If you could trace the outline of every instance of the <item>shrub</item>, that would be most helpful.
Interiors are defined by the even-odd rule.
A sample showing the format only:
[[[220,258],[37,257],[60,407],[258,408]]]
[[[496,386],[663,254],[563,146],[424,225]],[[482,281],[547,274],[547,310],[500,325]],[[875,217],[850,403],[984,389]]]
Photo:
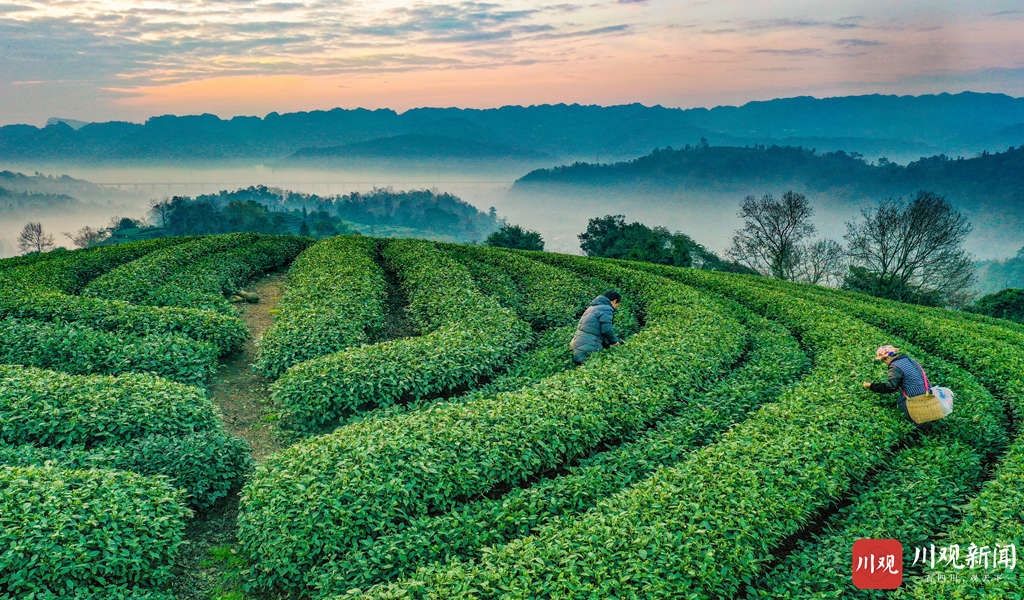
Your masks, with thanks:
[[[0,337],[4,342],[0,347],[0,363],[16,364],[54,369],[74,374],[118,374],[130,372],[147,372],[183,383],[203,385],[215,370],[218,352],[213,345],[174,335],[156,335],[141,337],[116,335],[75,324],[8,318],[0,320]]]
[[[182,540],[188,510],[183,505],[181,495],[161,479],[145,477],[132,473],[102,470],[69,470],[52,467],[0,467],[0,575],[4,591],[16,597],[117,597],[134,588],[165,588],[171,577],[170,565]]]
[[[338,237],[320,241],[304,251],[291,265],[284,294],[278,306],[274,322],[259,342],[259,353],[253,368],[264,376],[275,378],[294,364],[370,341],[382,330],[384,322],[386,284],[382,270],[373,260],[378,241],[371,238],[359,237]]]
[[[60,447],[87,447],[104,443],[125,441],[151,434],[182,435],[219,427],[220,421],[213,404],[200,389],[145,374],[126,374],[114,377],[93,375],[81,376],[34,368],[0,365],[0,441],[10,444],[30,444]]]

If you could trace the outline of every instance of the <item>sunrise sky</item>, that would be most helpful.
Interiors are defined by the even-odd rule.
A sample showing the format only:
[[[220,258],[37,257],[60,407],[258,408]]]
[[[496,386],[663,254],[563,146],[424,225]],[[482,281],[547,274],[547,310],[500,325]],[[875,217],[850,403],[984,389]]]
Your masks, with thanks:
[[[878,2],[780,0],[771,2],[637,0],[468,2],[330,1],[66,1],[0,0],[0,123],[42,123],[51,116],[89,120],[143,120],[150,115],[211,112],[223,116],[343,107],[478,106],[559,102],[610,104],[637,102],[675,106],[734,104],[756,99],[808,94],[822,96],[858,93],[921,93],[970,89],[1024,96],[1024,7],[1019,0],[983,2],[882,1]]]

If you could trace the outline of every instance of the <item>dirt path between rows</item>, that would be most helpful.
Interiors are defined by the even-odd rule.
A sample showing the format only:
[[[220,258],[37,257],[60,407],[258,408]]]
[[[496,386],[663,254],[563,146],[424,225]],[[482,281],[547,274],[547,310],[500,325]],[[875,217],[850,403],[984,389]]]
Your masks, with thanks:
[[[275,425],[270,419],[269,380],[254,373],[250,368],[255,356],[257,341],[272,323],[273,312],[283,292],[285,273],[272,273],[253,282],[245,289],[259,296],[259,302],[254,304],[239,304],[240,315],[250,331],[250,338],[240,351],[230,356],[222,363],[209,388],[209,393],[221,411],[225,427],[230,432],[246,439],[252,446],[254,459],[258,461],[282,447],[274,435]],[[238,497],[237,491],[188,524],[185,542],[180,550],[173,590],[178,600],[205,600],[217,598],[242,598],[233,587],[232,575],[242,566],[235,549],[237,525]]]
[[[259,302],[254,304],[239,304],[242,318],[250,332],[250,336],[241,351],[230,356],[222,364],[210,387],[210,394],[222,412],[225,425],[229,431],[246,439],[252,446],[254,459],[258,461],[281,446],[274,438],[275,426],[267,419],[270,408],[269,390],[270,380],[258,375],[252,371],[251,366],[256,357],[256,343],[272,323],[274,310],[283,292],[285,273],[274,273],[263,277],[248,286],[246,290],[259,296]]]

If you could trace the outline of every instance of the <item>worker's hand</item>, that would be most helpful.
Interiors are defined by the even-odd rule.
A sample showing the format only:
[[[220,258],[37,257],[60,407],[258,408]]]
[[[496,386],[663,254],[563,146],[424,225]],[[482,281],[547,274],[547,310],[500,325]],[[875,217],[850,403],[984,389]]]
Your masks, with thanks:
[[[869,381],[863,381],[862,384],[863,388],[868,389],[870,389],[871,385],[871,382]]]

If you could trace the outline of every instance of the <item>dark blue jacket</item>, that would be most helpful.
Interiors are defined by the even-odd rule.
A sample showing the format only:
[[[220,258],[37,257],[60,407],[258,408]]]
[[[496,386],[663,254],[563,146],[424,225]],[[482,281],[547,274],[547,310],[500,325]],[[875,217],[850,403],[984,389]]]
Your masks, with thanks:
[[[571,349],[575,357],[581,361],[589,354],[621,341],[614,329],[612,323],[615,310],[607,297],[600,295],[593,300],[580,318],[578,326],[570,344]]]

